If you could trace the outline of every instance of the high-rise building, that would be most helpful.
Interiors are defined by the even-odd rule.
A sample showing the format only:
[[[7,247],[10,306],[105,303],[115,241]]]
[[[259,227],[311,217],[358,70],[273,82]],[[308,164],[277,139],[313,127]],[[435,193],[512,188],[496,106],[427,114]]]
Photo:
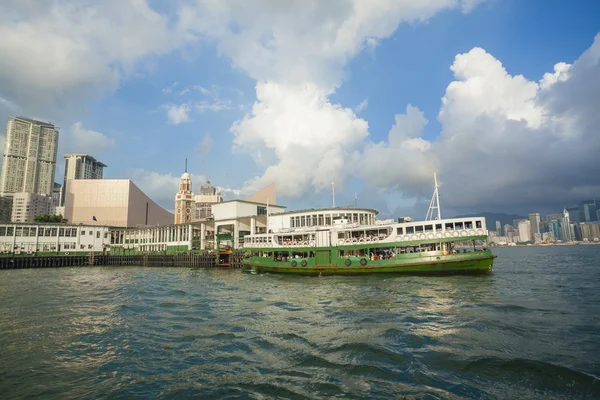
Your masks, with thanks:
[[[13,199],[13,197],[11,196],[0,196],[0,222],[4,223],[9,222],[11,222]]]
[[[531,233],[531,224],[529,220],[521,220],[520,222],[519,220],[518,228],[519,232],[520,242],[528,242],[532,240]]]
[[[40,195],[38,194],[21,192],[13,194],[13,203],[11,221],[21,223],[32,223],[37,216],[53,215],[54,209],[54,204],[50,195]]]
[[[538,213],[530,213],[529,215],[529,219],[531,226],[531,238],[535,239],[536,235],[540,234],[540,214]],[[541,241],[541,237],[540,235],[540,239]]]
[[[502,235],[502,230],[501,221],[497,220],[496,221],[495,223],[496,227],[496,231],[498,235]]]
[[[574,237],[573,233],[574,229],[572,228],[571,223],[569,211],[565,208],[563,211],[562,222],[561,220],[562,236],[562,240],[566,242],[573,241]]]
[[[62,199],[59,205],[64,205],[66,197],[65,195],[67,188],[68,180],[81,179],[103,179],[103,168],[108,166],[89,155],[85,154],[64,154],[65,162],[65,167],[64,180],[62,188]]]
[[[560,223],[558,219],[554,219],[550,221],[549,226],[550,232],[551,232],[554,239],[555,240],[562,240],[562,228]]]
[[[583,211],[584,222],[594,222],[598,221],[596,205],[595,202],[594,203],[584,204],[582,205]]]
[[[503,228],[504,228],[504,236],[508,236],[508,233],[513,229],[512,225],[508,224],[505,224]]]
[[[195,210],[194,221],[204,221],[212,217],[212,205],[217,204],[223,202],[223,198],[216,188],[210,184],[210,180],[206,180],[206,186],[201,186],[199,190],[199,194],[194,196],[195,206]]]
[[[24,192],[47,195],[51,195],[53,190],[59,129],[52,124],[21,117],[9,117],[7,126],[2,167],[2,174],[0,182],[0,193],[5,194]]]
[[[52,199],[54,203],[55,206],[60,206],[62,202],[63,193],[61,184],[54,182],[53,186]]]

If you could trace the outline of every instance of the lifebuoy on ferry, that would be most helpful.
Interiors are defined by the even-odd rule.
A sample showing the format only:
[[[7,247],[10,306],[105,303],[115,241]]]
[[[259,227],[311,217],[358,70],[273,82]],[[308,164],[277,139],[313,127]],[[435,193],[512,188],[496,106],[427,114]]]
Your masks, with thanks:
[[[380,239],[376,237],[371,240],[374,242],[378,242],[379,240]]]
[[[345,242],[345,240],[343,239],[339,239],[338,243],[340,244],[344,244]]]
[[[301,266],[304,267],[308,266],[307,265],[307,261],[303,259],[301,262]]]
[[[348,257],[345,261],[345,265],[347,266],[351,266],[352,262]]]
[[[68,255],[69,255],[69,252],[66,252],[63,254]]]
[[[353,243],[357,243],[359,241],[355,238],[353,238],[352,241]]]
[[[434,234],[433,233],[429,233],[428,235],[427,233],[427,237],[428,239],[432,239],[434,238]]]
[[[298,266],[297,265],[297,264],[296,260],[292,260],[291,262],[291,266],[294,267]]]
[[[364,266],[368,263],[367,262],[366,258],[361,258],[360,263],[363,267]]]
[[[310,243],[311,246],[314,246],[315,245],[315,241],[313,240],[311,240]]]
[[[478,229],[477,232],[478,235],[483,235],[483,230],[482,229]]]
[[[424,235],[423,233],[419,235],[419,239],[421,239],[422,240],[426,238],[425,233]]]
[[[439,232],[435,234],[435,237],[438,238],[438,239],[443,237],[443,234],[440,232]]]

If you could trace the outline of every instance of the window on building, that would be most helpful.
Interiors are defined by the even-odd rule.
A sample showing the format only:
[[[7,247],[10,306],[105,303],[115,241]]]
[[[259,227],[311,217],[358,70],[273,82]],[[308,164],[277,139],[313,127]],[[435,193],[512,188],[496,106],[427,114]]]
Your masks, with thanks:
[[[398,227],[397,230],[397,235],[402,235],[403,233],[403,227]]]
[[[83,229],[81,232],[82,237],[84,234],[85,236],[85,232]]]
[[[267,215],[267,210],[265,206],[257,206],[257,215]]]
[[[89,235],[93,235],[93,231],[90,230],[89,233]]]
[[[96,238],[100,238],[100,233],[101,235],[100,231],[97,231]]]

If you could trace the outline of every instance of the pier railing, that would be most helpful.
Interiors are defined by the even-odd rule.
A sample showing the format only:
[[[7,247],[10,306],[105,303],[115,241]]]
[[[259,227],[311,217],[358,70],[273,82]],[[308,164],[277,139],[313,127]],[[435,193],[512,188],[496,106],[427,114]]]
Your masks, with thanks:
[[[66,255],[46,256],[24,256],[0,257],[0,269],[52,268],[69,267],[102,266],[122,266],[165,267],[211,268],[241,268],[242,257],[240,253],[235,252],[231,254],[230,262],[227,266],[217,265],[217,257],[214,253],[163,255],[154,255],[150,254],[142,255],[105,255],[99,254],[64,256]]]

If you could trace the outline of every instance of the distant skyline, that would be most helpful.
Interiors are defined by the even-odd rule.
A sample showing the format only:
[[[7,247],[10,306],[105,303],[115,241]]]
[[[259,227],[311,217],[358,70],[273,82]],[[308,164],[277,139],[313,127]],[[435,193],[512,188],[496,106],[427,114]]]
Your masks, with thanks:
[[[306,1],[302,2],[177,0],[172,2],[120,0],[45,3],[10,0],[0,5],[0,117],[2,139],[9,114],[50,121],[61,128],[55,182],[62,183],[65,153],[86,153],[105,162],[104,178],[129,178],[164,208],[171,210],[187,156],[195,193],[208,175],[228,199],[246,196],[274,181],[278,186],[278,202],[292,209],[331,205],[330,181],[335,180],[337,205],[353,205],[356,192],[358,206],[379,209],[384,217],[402,215],[424,218],[433,188],[433,172],[439,173],[442,216],[492,211],[526,215],[532,212],[546,214],[600,195],[600,112],[600,3],[588,1],[444,0],[413,3],[391,0],[377,3],[358,0]]]

